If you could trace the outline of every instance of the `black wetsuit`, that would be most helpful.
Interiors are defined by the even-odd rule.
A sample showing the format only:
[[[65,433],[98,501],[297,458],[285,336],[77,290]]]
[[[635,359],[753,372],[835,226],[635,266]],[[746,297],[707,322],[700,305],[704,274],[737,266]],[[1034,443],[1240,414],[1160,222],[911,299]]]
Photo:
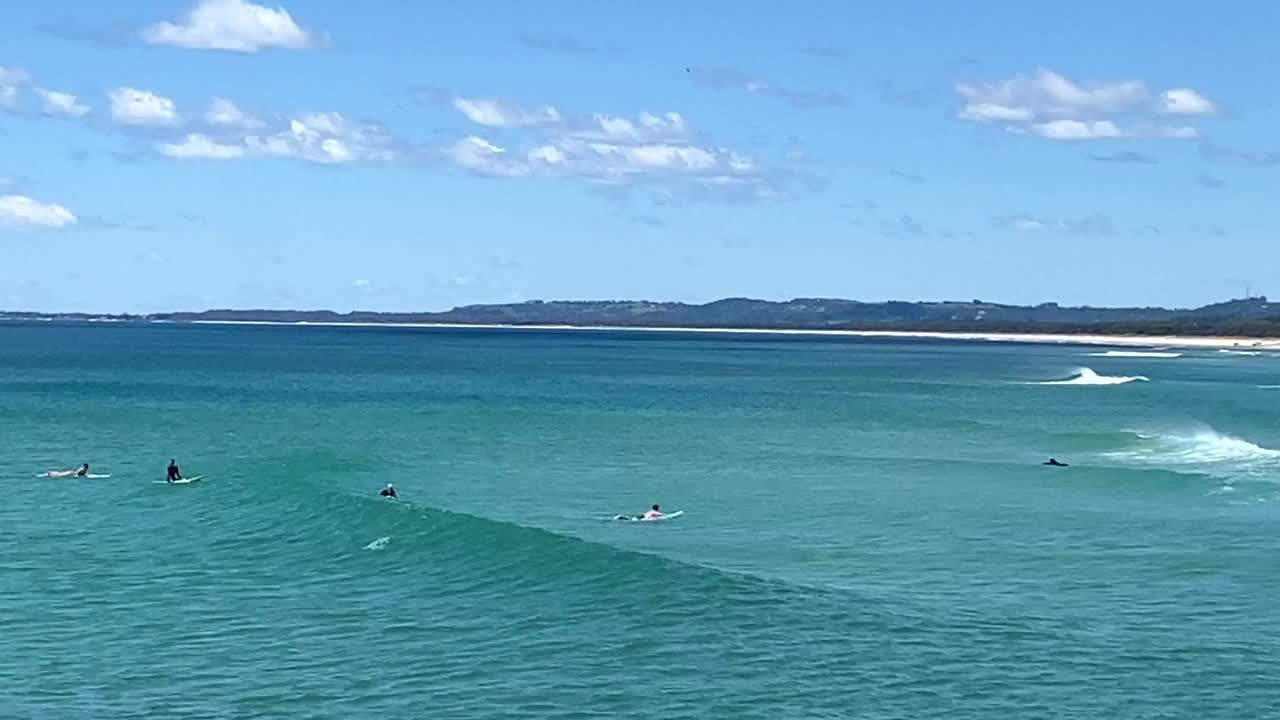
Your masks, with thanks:
[[[380,496],[387,497],[396,498],[397,496],[395,490],[391,488],[387,488],[380,492]]]
[[[175,463],[171,463],[168,467],[168,471],[167,482],[173,482],[181,479],[179,467]]]

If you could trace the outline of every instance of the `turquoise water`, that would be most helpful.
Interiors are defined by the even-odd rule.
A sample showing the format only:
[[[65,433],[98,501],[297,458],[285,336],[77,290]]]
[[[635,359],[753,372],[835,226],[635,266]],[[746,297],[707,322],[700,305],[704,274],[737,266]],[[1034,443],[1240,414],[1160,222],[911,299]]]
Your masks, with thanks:
[[[1177,358],[1097,357],[1090,348],[636,333],[267,327],[2,324],[0,332],[0,657],[0,718],[598,718],[1256,718],[1280,716],[1280,389],[1280,358],[1192,350]],[[686,514],[665,524],[609,521],[656,502]],[[182,487],[161,484],[169,457],[207,481]],[[85,462],[107,479],[46,479],[35,474]],[[1102,378],[1148,377],[1113,385],[1040,385],[1077,376],[1085,366]],[[403,494],[399,504],[375,497],[388,480]],[[1071,468],[1039,466],[1051,454]]]

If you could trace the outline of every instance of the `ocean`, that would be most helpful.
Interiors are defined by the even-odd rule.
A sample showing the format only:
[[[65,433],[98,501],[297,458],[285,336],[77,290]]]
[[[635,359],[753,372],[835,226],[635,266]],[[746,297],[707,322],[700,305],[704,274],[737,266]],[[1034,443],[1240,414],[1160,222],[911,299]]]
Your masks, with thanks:
[[[7,323],[0,334],[0,718],[885,718],[1228,719],[1280,717],[1280,357],[1196,349],[1154,355],[1079,346],[664,332]],[[656,503],[683,516],[654,524],[612,520]],[[163,482],[170,457],[202,482],[172,487]],[[36,475],[83,464],[107,478],[55,479]],[[377,497],[390,481],[401,499]]]

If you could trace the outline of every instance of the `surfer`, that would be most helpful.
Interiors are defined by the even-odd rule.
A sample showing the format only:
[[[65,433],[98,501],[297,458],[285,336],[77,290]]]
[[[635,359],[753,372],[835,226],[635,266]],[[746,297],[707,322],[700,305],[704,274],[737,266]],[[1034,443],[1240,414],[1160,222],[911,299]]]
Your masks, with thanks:
[[[1061,467],[1067,467],[1070,465],[1058,461],[1052,457],[1046,462],[1042,464],[1048,466]]]
[[[387,487],[380,492],[380,496],[384,497],[395,498],[399,498],[392,484],[388,483]]]
[[[168,465],[167,476],[167,482],[171,483],[182,479],[179,468],[173,458]]]
[[[613,519],[623,521],[652,521],[661,520],[670,517],[676,517],[682,513],[678,512],[668,515],[661,512],[659,504],[653,504],[650,509],[641,515],[616,515]]]
[[[79,469],[59,471],[51,470],[45,474],[49,477],[57,477],[61,478],[68,477],[84,477],[88,474],[89,468],[89,464],[85,463]]]

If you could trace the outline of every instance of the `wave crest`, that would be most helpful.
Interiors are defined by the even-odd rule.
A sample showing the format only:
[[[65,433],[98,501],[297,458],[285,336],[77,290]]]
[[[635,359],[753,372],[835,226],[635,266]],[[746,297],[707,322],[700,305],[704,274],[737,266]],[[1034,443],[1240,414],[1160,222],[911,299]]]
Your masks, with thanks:
[[[1179,352],[1151,351],[1138,351],[1111,350],[1103,352],[1090,353],[1090,356],[1097,357],[1128,358],[1177,358],[1183,355]]]
[[[1085,367],[1077,370],[1073,376],[1067,379],[1042,382],[1037,384],[1044,385],[1076,385],[1095,386],[1124,384],[1138,381],[1147,382],[1149,378],[1142,376],[1112,376],[1100,375],[1090,368]]]
[[[1280,450],[1265,447],[1244,439],[1221,433],[1211,428],[1203,428],[1191,432],[1159,434],[1135,433],[1137,440],[1136,446],[1107,454],[1108,457],[1126,462],[1161,467],[1200,471],[1211,475],[1250,478],[1275,475],[1280,469]]]

